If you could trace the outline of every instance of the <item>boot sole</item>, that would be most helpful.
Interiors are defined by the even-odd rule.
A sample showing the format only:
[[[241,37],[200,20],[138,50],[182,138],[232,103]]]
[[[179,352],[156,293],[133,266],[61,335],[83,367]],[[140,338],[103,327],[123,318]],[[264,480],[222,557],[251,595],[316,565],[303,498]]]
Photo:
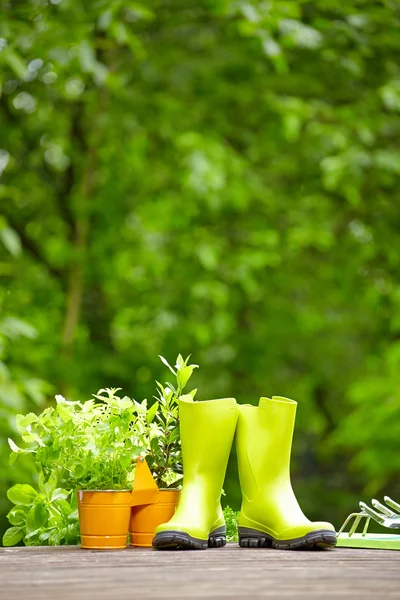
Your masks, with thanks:
[[[209,534],[208,540],[204,540],[197,538],[191,536],[185,532],[172,530],[161,532],[156,534],[152,542],[152,547],[161,550],[200,550],[210,548],[222,547],[226,545],[226,526],[221,526]]]
[[[261,531],[244,527],[239,527],[239,545],[243,548],[272,548],[286,550],[301,550],[333,548],[336,544],[337,540],[335,532],[328,530],[319,530],[311,532],[302,537],[286,540],[278,540]]]

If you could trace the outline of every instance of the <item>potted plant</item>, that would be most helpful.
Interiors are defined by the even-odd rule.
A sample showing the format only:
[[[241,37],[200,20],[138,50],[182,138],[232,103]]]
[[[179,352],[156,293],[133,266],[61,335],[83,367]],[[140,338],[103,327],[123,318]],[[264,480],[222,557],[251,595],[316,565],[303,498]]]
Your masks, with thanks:
[[[9,499],[18,505],[8,514],[12,527],[6,533],[5,540],[10,546],[22,539],[26,543],[72,543],[76,535],[76,520],[79,513],[82,547],[103,548],[125,548],[129,521],[131,525],[131,542],[140,545],[149,539],[158,523],[167,521],[174,512],[179,494],[177,488],[182,471],[179,429],[178,399],[197,365],[190,365],[179,355],[174,370],[164,358],[160,357],[176,377],[176,384],[157,385],[158,395],[154,404],[149,407],[146,400],[141,403],[118,395],[119,389],[102,389],[88,402],[71,402],[60,396],[56,396],[56,407],[47,408],[39,416],[32,413],[17,416],[17,425],[23,440],[29,444],[29,448],[20,448],[10,439],[12,463],[19,454],[32,454],[39,477],[39,492],[27,485],[15,486],[9,490]],[[139,456],[147,456],[154,482],[149,477],[144,485],[157,488],[157,502],[153,505],[146,503],[142,510],[131,494],[134,477],[134,459]],[[74,505],[74,497],[70,490],[77,490],[78,510]],[[26,493],[23,499],[21,493],[22,487]],[[146,476],[143,464],[141,473]],[[149,535],[141,537],[141,531]],[[190,393],[194,397],[196,389]]]
[[[146,459],[155,482],[159,489],[157,501],[149,504],[132,507],[130,523],[130,544],[134,546],[151,546],[154,531],[159,524],[167,522],[173,516],[179,500],[180,492],[179,488],[182,478],[182,457],[179,427],[179,398],[182,394],[194,370],[199,365],[189,364],[190,356],[185,359],[179,354],[174,369],[164,357],[160,356],[161,361],[169,368],[176,380],[174,384],[167,382],[164,387],[161,383],[156,382],[158,392],[153,405],[148,410],[146,401],[140,404],[136,402],[137,417],[136,428],[147,449]],[[194,400],[197,389],[193,389],[190,394]]]
[[[46,482],[54,480],[67,490],[77,490],[82,547],[109,548],[125,548],[130,515],[133,474],[133,458],[146,451],[143,441],[135,428],[136,410],[134,400],[118,396],[118,389],[101,389],[94,399],[84,402],[71,402],[60,396],[56,396],[56,408],[48,408],[39,415],[31,414],[19,418],[19,429],[24,441],[30,443],[30,448],[22,449],[10,441],[14,454],[33,453],[37,470],[42,481]]]

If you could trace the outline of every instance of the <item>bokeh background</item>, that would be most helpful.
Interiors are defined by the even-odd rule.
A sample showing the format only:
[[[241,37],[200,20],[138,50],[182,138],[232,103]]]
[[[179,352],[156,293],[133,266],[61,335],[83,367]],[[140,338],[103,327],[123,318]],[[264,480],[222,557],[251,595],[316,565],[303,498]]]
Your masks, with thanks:
[[[292,466],[294,490],[309,517],[331,519],[337,527],[358,502],[386,493],[400,500],[400,65],[400,4],[392,0],[307,1],[159,0],[2,0],[0,34],[0,530],[6,528],[6,489],[15,482],[32,482],[32,468],[27,461],[8,466],[8,435],[15,438],[15,413],[43,410],[59,392],[72,399],[86,399],[100,388],[118,386],[135,399],[152,398],[155,378],[164,381],[168,375],[156,355],[163,354],[171,363],[179,352],[201,365],[193,380],[200,399],[234,396],[242,403],[256,403],[261,395],[285,395],[299,401]],[[224,501],[238,509],[241,497],[233,454],[227,476]]]

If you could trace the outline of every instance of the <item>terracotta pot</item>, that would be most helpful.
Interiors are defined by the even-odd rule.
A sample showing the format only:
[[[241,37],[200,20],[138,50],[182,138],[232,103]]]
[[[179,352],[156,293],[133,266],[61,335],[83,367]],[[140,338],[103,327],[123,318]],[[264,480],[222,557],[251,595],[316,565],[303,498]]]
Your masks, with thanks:
[[[130,538],[130,546],[151,547],[156,527],[161,524],[168,522],[175,512],[180,496],[180,490],[174,489],[161,490],[160,489],[157,502],[150,504],[139,506],[133,506],[131,510],[130,527],[129,526]]]
[[[78,491],[77,494],[82,548],[101,549],[121,549],[126,548],[131,507],[131,491],[116,491],[108,490],[106,491]]]

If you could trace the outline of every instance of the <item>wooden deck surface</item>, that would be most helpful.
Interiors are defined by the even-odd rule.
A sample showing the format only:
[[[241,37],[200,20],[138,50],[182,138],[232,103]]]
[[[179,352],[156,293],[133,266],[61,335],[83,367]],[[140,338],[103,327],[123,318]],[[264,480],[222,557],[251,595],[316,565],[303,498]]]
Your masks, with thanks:
[[[185,551],[163,552],[147,549],[129,548],[122,551],[86,551],[78,547],[22,548],[0,548],[0,600],[67,600],[145,599],[196,598],[287,598],[306,599],[346,598],[359,599],[400,598],[400,551],[338,549],[315,552],[262,549],[240,549],[237,544],[228,544],[225,548],[200,551]]]

